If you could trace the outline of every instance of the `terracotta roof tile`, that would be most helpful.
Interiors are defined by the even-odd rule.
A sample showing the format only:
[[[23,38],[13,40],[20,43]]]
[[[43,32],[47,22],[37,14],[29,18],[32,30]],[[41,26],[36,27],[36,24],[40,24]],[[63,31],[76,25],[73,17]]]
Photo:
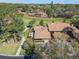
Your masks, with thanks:
[[[49,31],[61,31],[65,28],[70,27],[70,25],[66,23],[58,22],[54,23],[49,23],[48,25]]]
[[[50,31],[49,33],[48,30],[47,26],[35,26],[34,29],[35,32],[34,37],[36,39],[51,39]]]

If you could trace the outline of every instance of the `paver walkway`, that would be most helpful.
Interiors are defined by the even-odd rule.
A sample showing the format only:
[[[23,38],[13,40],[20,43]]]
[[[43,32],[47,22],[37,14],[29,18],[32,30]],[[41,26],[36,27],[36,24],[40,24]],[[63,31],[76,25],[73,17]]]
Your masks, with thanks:
[[[16,56],[19,56],[22,48],[22,46],[25,40],[25,37],[22,37],[21,43],[16,53]]]
[[[22,38],[21,43],[16,53],[16,56],[19,56],[22,48],[22,46],[25,41],[25,37],[23,35]],[[28,30],[27,26],[23,32],[27,32],[25,31]]]

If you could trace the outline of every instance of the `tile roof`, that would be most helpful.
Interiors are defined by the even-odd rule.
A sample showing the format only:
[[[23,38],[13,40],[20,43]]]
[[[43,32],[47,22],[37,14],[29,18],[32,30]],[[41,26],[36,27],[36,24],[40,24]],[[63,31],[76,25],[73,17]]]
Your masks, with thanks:
[[[34,35],[34,39],[51,39],[50,31],[49,33],[48,30],[47,26],[35,26],[34,28],[35,34]]]
[[[70,27],[72,29],[72,31],[74,31],[74,33],[78,33],[79,34],[79,29],[75,28],[74,26],[70,26],[69,24],[66,23],[61,23],[61,22],[59,23],[58,21],[57,23],[49,23],[48,26],[36,26],[34,28],[35,33],[34,33],[34,39],[51,39],[51,34],[50,34],[50,31],[54,31],[54,34],[52,34],[54,37],[58,37],[59,35],[61,36],[60,31],[63,31],[64,29],[68,29],[69,30]],[[58,31],[58,32],[55,31]],[[58,33],[59,32],[59,33]],[[64,34],[63,35],[64,35]]]
[[[70,25],[66,23],[58,22],[54,23],[49,23],[48,25],[49,31],[61,31],[66,28],[69,27],[70,27]]]

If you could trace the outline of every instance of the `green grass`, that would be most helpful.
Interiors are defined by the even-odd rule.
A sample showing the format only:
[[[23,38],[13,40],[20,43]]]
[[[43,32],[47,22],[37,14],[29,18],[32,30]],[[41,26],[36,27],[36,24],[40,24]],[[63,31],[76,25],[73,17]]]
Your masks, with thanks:
[[[32,19],[28,19],[30,18],[24,16],[22,19],[23,19],[25,27]]]
[[[34,17],[29,16],[25,16],[23,17],[24,25],[27,25],[30,21],[34,19],[35,20],[35,24],[33,25],[39,25],[40,20],[44,20],[44,24],[47,24],[51,22],[63,22],[63,20],[67,20],[66,23],[70,23],[71,22],[67,19],[61,18],[46,18]]]
[[[19,43],[14,43],[16,44],[7,44],[4,46],[0,46],[0,54],[11,55],[15,55],[17,50],[19,46]]]

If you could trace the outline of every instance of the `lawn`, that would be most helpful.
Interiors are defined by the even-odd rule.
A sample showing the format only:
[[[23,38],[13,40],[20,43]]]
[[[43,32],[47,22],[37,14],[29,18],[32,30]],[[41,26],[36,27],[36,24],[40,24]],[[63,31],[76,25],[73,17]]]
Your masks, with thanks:
[[[66,23],[70,23],[69,19],[59,18],[45,18],[35,17],[27,16],[23,16],[24,25],[26,26],[30,21],[35,20],[35,24],[33,25],[39,25],[40,20],[44,20],[44,24],[47,24],[51,22],[63,22],[63,20],[66,20]]]
[[[17,50],[19,46],[19,43],[14,43],[16,44],[7,44],[4,46],[0,46],[0,54],[11,55],[15,55]]]
[[[24,26],[26,26],[32,19],[24,16],[23,18],[22,18],[24,22]]]

